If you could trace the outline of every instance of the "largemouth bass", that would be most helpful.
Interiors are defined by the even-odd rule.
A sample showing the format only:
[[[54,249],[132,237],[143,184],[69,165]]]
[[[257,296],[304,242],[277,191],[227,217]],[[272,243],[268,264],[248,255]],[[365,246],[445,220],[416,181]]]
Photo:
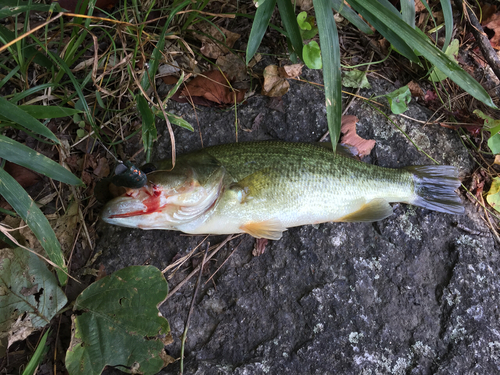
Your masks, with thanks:
[[[460,185],[457,168],[450,166],[414,166],[397,169],[385,168],[367,164],[318,145],[271,141],[261,142],[230,144],[211,147],[178,157],[174,169],[169,160],[155,163],[156,170],[147,174],[147,184],[139,189],[127,189],[123,195],[109,201],[104,208],[102,218],[107,223],[134,228],[176,230],[191,234],[222,234],[247,233],[257,238],[279,239],[287,228],[304,225],[335,221],[340,222],[373,221],[384,219],[392,214],[391,202],[402,202],[445,213],[461,214],[465,211],[460,199],[454,191]]]

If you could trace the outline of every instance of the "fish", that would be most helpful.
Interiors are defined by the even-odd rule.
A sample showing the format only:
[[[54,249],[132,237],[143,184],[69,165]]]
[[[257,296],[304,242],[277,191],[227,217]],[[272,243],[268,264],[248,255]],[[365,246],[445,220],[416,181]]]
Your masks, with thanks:
[[[274,141],[227,144],[209,147],[177,157],[174,167],[169,159],[153,163],[155,168],[147,174],[147,183],[139,188],[127,188],[123,194],[110,200],[103,209],[101,217],[107,223],[130,228],[175,230],[190,234],[210,234],[214,235],[247,233],[254,237],[278,240],[287,228],[329,222],[371,222],[385,219],[394,213],[390,203],[400,202],[448,214],[464,214],[464,206],[455,191],[460,185],[457,168],[453,166],[429,165],[398,168],[387,168],[365,163],[355,159],[342,150],[334,153],[330,148],[315,144]]]

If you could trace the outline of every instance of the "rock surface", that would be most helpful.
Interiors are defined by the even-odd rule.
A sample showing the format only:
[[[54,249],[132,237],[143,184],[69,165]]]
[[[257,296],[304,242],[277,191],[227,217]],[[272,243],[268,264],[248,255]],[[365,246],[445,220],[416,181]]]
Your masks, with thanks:
[[[500,373],[499,248],[472,203],[466,202],[466,214],[462,216],[447,215],[399,204],[394,205],[394,215],[377,223],[332,223],[289,229],[280,241],[270,241],[263,255],[256,257],[251,255],[255,240],[247,235],[231,240],[209,263],[209,274],[203,275],[203,283],[220,267],[213,279],[200,288],[191,320],[186,349],[185,373],[200,374],[489,374]],[[237,108],[238,141],[269,139],[316,142],[327,130],[323,93],[318,88],[304,83],[293,83],[290,92],[283,97],[284,113],[268,108],[269,97],[254,96]],[[204,236],[190,237],[167,231],[145,231],[115,227],[100,223],[98,249],[104,253],[100,259],[108,273],[130,265],[152,264],[163,270],[177,253],[185,255],[203,240]],[[431,164],[403,134],[383,116],[364,103],[356,102],[348,112],[359,117],[358,131],[361,135],[377,142],[367,162],[392,167],[416,164]],[[235,110],[221,111],[202,109],[197,111],[198,128],[194,112],[189,105],[172,104],[169,110],[185,117],[196,129],[194,133],[175,128],[178,153],[201,148],[200,133],[205,146],[235,141]],[[420,147],[439,162],[459,166],[463,175],[471,172],[473,166],[458,136],[450,130],[436,126],[429,126],[399,117],[390,118]],[[159,309],[170,322],[175,343],[166,349],[176,358],[180,356],[180,340],[192,295],[196,278],[192,278]],[[170,156],[168,131],[160,127],[161,138],[156,149],[157,159]],[[430,115],[416,104],[411,104],[406,115],[424,121]],[[395,89],[385,82],[372,82],[374,94],[383,94]],[[193,269],[188,267],[169,281],[172,289]],[[162,374],[178,374],[178,362],[163,370]],[[307,72],[308,79],[319,83],[320,77],[316,72]],[[209,237],[211,245],[221,241],[226,237]],[[366,97],[373,92],[361,91]]]

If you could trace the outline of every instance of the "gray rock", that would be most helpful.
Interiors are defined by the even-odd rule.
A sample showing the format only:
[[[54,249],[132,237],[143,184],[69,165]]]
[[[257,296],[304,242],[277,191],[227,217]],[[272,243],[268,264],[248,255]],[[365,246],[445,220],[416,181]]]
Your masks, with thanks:
[[[280,241],[270,241],[264,254],[258,257],[251,256],[255,240],[246,235],[229,242],[209,264],[210,275],[221,266],[211,281],[201,286],[191,320],[186,349],[185,372],[192,374],[490,374],[500,373],[499,249],[473,204],[466,202],[466,214],[462,216],[447,215],[401,204],[394,205],[394,215],[377,223],[332,223],[289,229]],[[317,87],[302,83],[293,83],[290,92],[283,97],[285,113],[268,109],[269,97],[252,96],[246,104],[238,107],[238,141],[269,139],[316,142],[327,130],[323,93]],[[114,227],[101,223],[98,249],[103,251],[101,261],[109,272],[131,265],[150,263],[163,270],[177,253],[186,254],[203,239],[166,231],[145,231]],[[349,109],[359,118],[359,134],[378,141],[368,160],[374,164],[393,167],[417,164],[431,164],[394,125],[368,105],[358,102]],[[191,106],[172,103],[169,110],[186,118],[197,129],[194,133],[175,128],[177,151],[184,152],[200,148],[202,135],[204,146],[236,141],[234,111],[197,110],[199,129]],[[459,166],[463,175],[471,172],[473,164],[456,133],[438,126],[426,126],[403,118],[391,117],[422,149],[438,161]],[[161,312],[170,322],[175,343],[167,349],[174,358],[180,356],[180,340],[195,284],[194,277],[161,307]],[[160,127],[161,137],[156,149],[156,157],[162,158],[170,155],[168,131]],[[411,104],[406,115],[424,121],[430,115],[417,104]],[[374,94],[383,94],[394,89],[385,82],[372,82]],[[192,269],[188,269],[169,280],[172,287],[181,281]],[[179,365],[175,364],[163,370],[162,374],[178,374]],[[307,72],[309,80],[319,82],[320,78],[317,72]],[[263,116],[264,120],[250,132],[257,116]],[[211,244],[219,243],[224,237],[210,237]],[[361,91],[367,96],[373,92]]]

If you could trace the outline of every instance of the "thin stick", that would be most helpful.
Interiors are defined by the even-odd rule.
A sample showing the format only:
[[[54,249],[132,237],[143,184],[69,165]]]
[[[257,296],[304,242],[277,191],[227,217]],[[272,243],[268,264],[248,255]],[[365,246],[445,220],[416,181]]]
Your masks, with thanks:
[[[203,267],[205,263],[210,244],[211,243],[207,242],[206,250],[205,250],[203,259],[200,266],[197,283],[196,283],[191,302],[189,311],[185,322],[185,326],[184,331],[181,338],[181,346],[180,367],[180,371],[181,375],[183,374],[184,357],[185,341],[186,341],[190,318],[193,311],[197,293],[201,282],[201,278],[203,271]]]
[[[210,277],[205,283],[204,285],[206,285],[217,273],[220,269],[230,258],[239,247],[241,244],[243,240],[241,240],[231,253],[217,269]]]
[[[164,303],[173,295],[200,269],[200,265],[197,266],[191,273],[170,292],[162,303],[163,304]],[[207,261],[211,259],[227,242],[238,236],[230,235],[222,242],[222,243],[218,245],[216,249],[208,256]]]

